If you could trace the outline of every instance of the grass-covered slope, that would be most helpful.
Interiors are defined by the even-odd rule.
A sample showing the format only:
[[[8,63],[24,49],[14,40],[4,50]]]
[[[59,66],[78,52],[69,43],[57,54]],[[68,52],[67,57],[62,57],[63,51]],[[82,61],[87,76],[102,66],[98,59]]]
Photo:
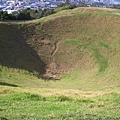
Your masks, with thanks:
[[[33,119],[38,120],[72,120],[70,119],[79,120],[119,120],[120,118],[120,62],[120,14],[119,10],[95,8],[75,8],[77,9],[62,11],[47,17],[37,20],[26,22],[15,22],[7,23],[0,22],[0,120],[20,120],[24,119],[29,120]]]
[[[1,79],[2,81],[6,80],[29,79],[29,75],[33,77],[33,74],[39,77],[44,76],[44,78],[56,78],[68,80],[74,80],[75,82],[71,83],[71,86],[75,84],[79,83],[84,85],[93,81],[93,87],[96,80],[100,86],[105,83],[119,87],[120,80],[120,76],[119,74],[120,70],[120,66],[119,62],[120,58],[120,36],[119,38],[120,30],[120,18],[118,10],[107,9],[89,8],[75,8],[77,9],[63,11],[41,19],[26,23],[0,23],[0,59]]]

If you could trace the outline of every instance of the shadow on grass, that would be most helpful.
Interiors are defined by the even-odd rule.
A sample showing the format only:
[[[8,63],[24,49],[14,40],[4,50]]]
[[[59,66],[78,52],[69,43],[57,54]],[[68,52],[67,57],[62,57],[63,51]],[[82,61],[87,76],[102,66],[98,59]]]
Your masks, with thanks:
[[[0,120],[8,120],[8,119],[4,117],[0,117]]]
[[[35,30],[34,26],[27,26],[26,24],[20,25],[4,23],[0,24],[0,64],[3,66],[7,66],[9,68],[14,68],[23,69],[33,73],[39,73],[39,76],[44,74],[46,70],[46,65],[45,63],[38,54],[28,41],[31,40],[35,33],[34,28]]]
[[[18,85],[6,83],[7,82],[0,82],[0,85],[5,86],[16,87],[20,87]]]

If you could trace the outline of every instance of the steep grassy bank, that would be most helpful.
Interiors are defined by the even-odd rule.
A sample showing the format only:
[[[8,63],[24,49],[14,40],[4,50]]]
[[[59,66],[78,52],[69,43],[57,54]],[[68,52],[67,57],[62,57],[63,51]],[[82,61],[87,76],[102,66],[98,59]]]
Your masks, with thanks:
[[[109,82],[112,86],[113,83],[119,87],[120,77],[119,73],[120,71],[120,63],[119,65],[120,55],[119,53],[120,49],[120,40],[119,36],[120,30],[120,26],[119,21],[120,19],[118,10],[107,9],[89,8],[76,8],[78,9],[62,11],[58,13],[32,22],[24,23],[0,23],[0,53],[1,75],[1,80],[8,80],[14,78],[13,76],[21,76],[21,71],[26,73],[28,70],[28,76],[32,74],[33,75],[37,75],[40,79],[41,75],[48,79],[53,79],[51,78],[58,79],[80,81],[84,82],[86,84],[87,81],[101,81],[106,83]],[[10,71],[14,72],[7,77],[6,77],[5,70]],[[20,77],[16,78],[17,79],[21,79]]]
[[[95,8],[77,8],[77,9],[58,12],[58,13],[35,21],[18,23],[0,23],[0,120],[12,120],[10,119],[20,120],[24,119],[29,120],[33,119],[38,120],[68,120],[72,119],[77,120],[81,119],[92,120],[114,120],[119,120],[120,118],[120,80],[120,63],[119,65],[120,57],[120,14],[119,10]]]

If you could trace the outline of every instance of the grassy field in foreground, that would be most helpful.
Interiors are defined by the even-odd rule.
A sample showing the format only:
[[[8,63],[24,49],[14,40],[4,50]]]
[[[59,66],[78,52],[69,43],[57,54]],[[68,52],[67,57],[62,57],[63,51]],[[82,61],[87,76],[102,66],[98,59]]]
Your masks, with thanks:
[[[23,120],[21,119],[28,120],[119,120],[120,118],[120,93],[116,92],[111,92],[105,93],[98,95],[92,97],[86,95],[91,93],[85,93],[83,94],[87,96],[82,96],[78,98],[72,97],[65,95],[59,94],[47,96],[33,93],[27,92],[14,91],[7,88],[3,88],[5,89],[0,89],[0,120]]]

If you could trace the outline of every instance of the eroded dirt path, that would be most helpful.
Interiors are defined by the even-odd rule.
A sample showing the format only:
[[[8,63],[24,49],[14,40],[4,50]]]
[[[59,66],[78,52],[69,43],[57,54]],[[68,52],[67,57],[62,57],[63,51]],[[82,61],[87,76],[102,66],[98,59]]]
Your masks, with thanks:
[[[56,78],[56,74],[57,76],[59,72],[58,68],[59,70],[58,66],[55,61],[55,55],[59,48],[59,45],[61,41],[58,41],[54,43],[54,48],[52,52],[51,53],[52,62],[47,66],[46,73],[44,76],[48,78],[50,77],[51,78]]]
[[[51,54],[51,56],[54,56],[56,53],[58,49],[58,46],[60,42],[55,42],[54,46],[55,44],[55,46]]]
[[[60,42],[61,41],[58,41],[53,44],[55,45],[53,50],[51,54],[53,61],[54,63],[55,59],[54,56],[58,50]]]

